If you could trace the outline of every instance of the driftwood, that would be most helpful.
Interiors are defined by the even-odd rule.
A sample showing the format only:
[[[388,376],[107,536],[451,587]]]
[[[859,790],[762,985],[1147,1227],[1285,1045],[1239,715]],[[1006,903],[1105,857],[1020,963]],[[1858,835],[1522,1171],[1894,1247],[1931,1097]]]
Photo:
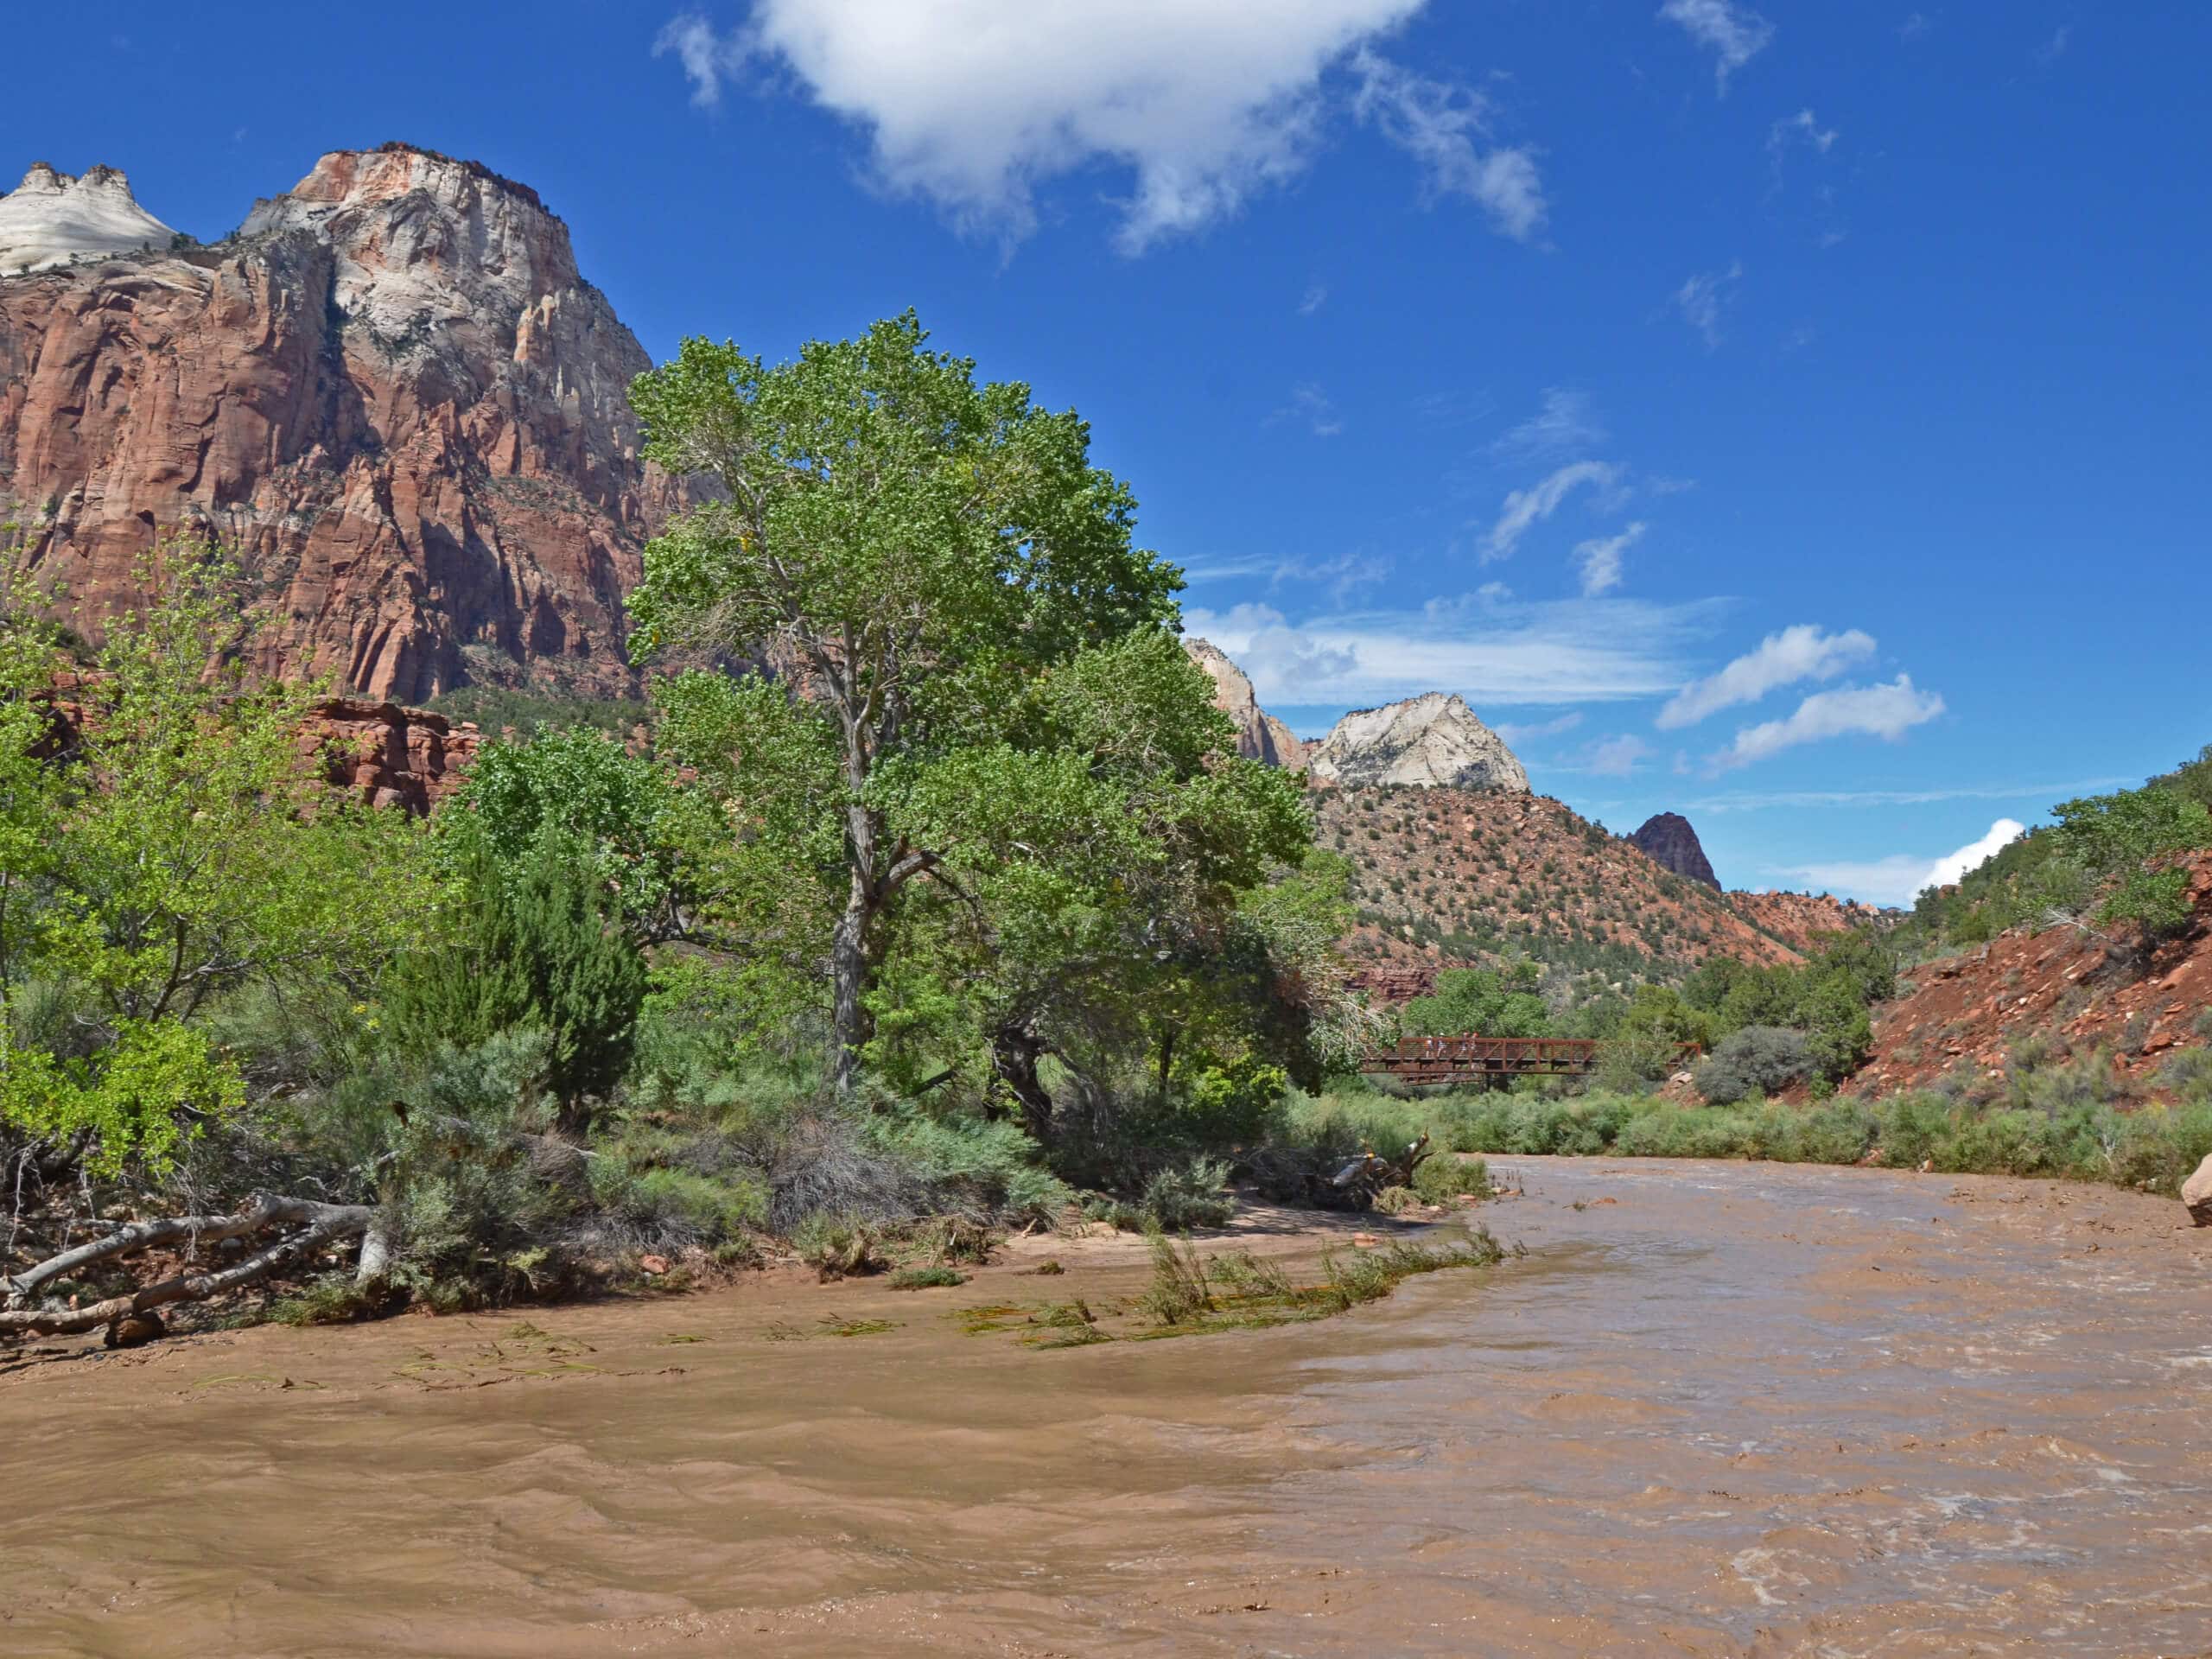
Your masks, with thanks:
[[[135,1224],[41,1262],[4,1282],[7,1308],[0,1313],[0,1337],[82,1332],[173,1303],[202,1300],[258,1281],[295,1255],[369,1230],[376,1213],[372,1206],[340,1205],[261,1193],[232,1215],[176,1217]],[[77,1269],[172,1242],[216,1243],[278,1226],[297,1227],[295,1231],[226,1268],[189,1272],[87,1306],[64,1310],[43,1310],[29,1306],[40,1287]]]

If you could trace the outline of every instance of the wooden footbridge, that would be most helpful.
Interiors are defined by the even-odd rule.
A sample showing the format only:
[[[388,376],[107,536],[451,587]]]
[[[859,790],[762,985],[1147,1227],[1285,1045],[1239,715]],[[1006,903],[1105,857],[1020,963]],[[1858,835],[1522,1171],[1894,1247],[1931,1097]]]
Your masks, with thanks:
[[[1369,1055],[1361,1068],[1363,1072],[1387,1074],[1409,1084],[1426,1084],[1505,1081],[1518,1076],[1587,1076],[1595,1070],[1601,1053],[1611,1045],[1595,1039],[1548,1038],[1497,1038],[1470,1034],[1411,1039]],[[1674,1045],[1673,1063],[1677,1065],[1693,1064],[1703,1052],[1699,1044]]]

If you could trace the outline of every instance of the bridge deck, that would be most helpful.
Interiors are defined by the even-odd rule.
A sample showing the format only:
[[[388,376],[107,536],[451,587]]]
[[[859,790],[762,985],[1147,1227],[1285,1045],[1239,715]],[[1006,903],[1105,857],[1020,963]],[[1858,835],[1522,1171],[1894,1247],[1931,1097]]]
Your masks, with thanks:
[[[1601,1052],[1611,1045],[1594,1039],[1550,1038],[1497,1038],[1471,1035],[1410,1039],[1370,1056],[1362,1069],[1365,1071],[1388,1073],[1405,1082],[1418,1084],[1452,1083],[1528,1075],[1586,1075],[1594,1071]],[[1694,1061],[1702,1052],[1696,1044],[1675,1044],[1674,1059],[1677,1064]]]

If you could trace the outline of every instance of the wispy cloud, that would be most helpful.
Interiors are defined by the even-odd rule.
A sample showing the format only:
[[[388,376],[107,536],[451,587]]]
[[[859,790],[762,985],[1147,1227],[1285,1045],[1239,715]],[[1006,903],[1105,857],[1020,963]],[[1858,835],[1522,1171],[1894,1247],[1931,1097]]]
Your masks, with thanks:
[[[1585,715],[1578,711],[1571,711],[1549,720],[1534,722],[1498,722],[1492,727],[1496,734],[1509,745],[1516,747],[1563,734],[1576,729],[1584,722]]]
[[[1786,154],[1794,148],[1806,147],[1822,156],[1827,154],[1840,137],[1839,130],[1821,128],[1813,111],[1808,107],[1789,117],[1776,120],[1770,128],[1767,149],[1778,181]]]
[[[1929,34],[1933,28],[1935,20],[1926,14],[1916,10],[1909,14],[1898,28],[1899,37],[1907,41],[1917,41]]]
[[[1586,485],[1605,493],[1618,486],[1620,468],[1611,463],[1586,461],[1564,465],[1529,488],[1510,492],[1504,499],[1498,516],[1484,538],[1480,556],[1484,563],[1510,556],[1529,528],[1550,517],[1570,494]]]
[[[1315,315],[1325,305],[1329,296],[1330,289],[1326,284],[1317,283],[1308,287],[1297,306],[1297,313],[1301,316]]]
[[[1740,729],[1730,747],[1709,758],[1708,769],[1717,772],[1734,769],[1765,760],[1794,747],[1847,735],[1868,735],[1895,742],[1908,730],[1941,716],[1946,706],[1940,695],[1918,690],[1905,674],[1892,682],[1861,687],[1847,687],[1808,695],[1789,716]]]
[[[1586,598],[1595,598],[1619,586],[1623,579],[1623,556],[1626,550],[1640,540],[1649,527],[1644,521],[1633,522],[1617,536],[1583,541],[1574,552],[1581,592]]]
[[[1877,640],[1856,628],[1832,634],[1814,625],[1796,625],[1766,637],[1756,649],[1731,661],[1718,672],[1682,687],[1661,710],[1655,722],[1662,729],[1675,729],[1694,724],[1724,709],[1757,702],[1777,689],[1802,681],[1830,679],[1874,654]]]
[[[1952,885],[2025,832],[2024,824],[2005,817],[1994,823],[1985,835],[1951,853],[1931,858],[1928,855],[1899,854],[1872,861],[1820,862],[1783,868],[1781,873],[1824,890],[1883,905],[1909,906],[1923,889]]]
[[[1725,270],[1693,274],[1673,296],[1673,303],[1691,327],[1700,334],[1709,351],[1718,348],[1722,338],[1720,323],[1726,308],[1732,304],[1744,270],[1740,261],[1736,261]]]
[[[1305,425],[1313,436],[1325,438],[1340,435],[1344,430],[1344,422],[1322,388],[1314,383],[1304,383],[1294,388],[1289,404],[1277,410],[1268,417],[1270,424],[1289,420]]]
[[[1525,147],[1488,145],[1491,112],[1490,102],[1476,91],[1425,78],[1362,47],[1351,64],[1359,83],[1354,101],[1355,114],[1419,162],[1432,194],[1460,196],[1483,207],[1499,232],[1529,242],[1541,234],[1548,211],[1534,151]]]
[[[1598,776],[1618,778],[1630,776],[1656,752],[1642,739],[1632,734],[1623,734],[1600,741],[1590,748],[1585,764],[1586,770]]]
[[[1493,458],[1506,462],[1536,462],[1559,460],[1578,455],[1604,444],[1609,437],[1586,393],[1571,388],[1552,387],[1542,391],[1540,410],[1492,442],[1488,450]]]
[[[1240,606],[1221,613],[1200,607],[1185,611],[1185,626],[1213,640],[1253,673],[1263,699],[1291,707],[1338,707],[1378,703],[1437,689],[1458,691],[1478,707],[1560,707],[1648,698],[1679,683],[1683,658],[1715,626],[1726,601],[1705,601],[1668,604],[1620,598],[1526,602],[1481,591],[1411,608],[1351,610],[1292,621],[1269,606]],[[1262,673],[1240,653],[1256,639],[1268,649],[1327,652],[1328,672],[1307,671],[1262,683]],[[1274,629],[1288,630],[1295,642],[1273,638]]]
[[[2058,27],[2051,36],[2038,48],[2035,54],[2037,62],[2042,67],[2048,67],[2055,64],[2069,49],[2074,25],[2069,23]]]
[[[1858,808],[1887,808],[1937,804],[1957,800],[2056,801],[2112,789],[2139,781],[2120,774],[2058,782],[1967,785],[1914,790],[1731,791],[1688,802],[1684,809],[1710,815],[1770,810],[1802,810]]]
[[[1122,169],[1129,180],[1116,241],[1129,254],[1233,215],[1252,197],[1298,175],[1319,146],[1333,108],[1323,88],[1324,75],[1424,8],[1416,0],[1118,0],[1115,5],[976,3],[976,0],[753,0],[741,27],[719,32],[697,9],[679,15],[661,32],[655,50],[678,60],[698,105],[710,108],[751,66],[783,72],[759,79],[763,91],[789,86],[867,135],[874,181],[888,191],[931,200],[962,229],[990,233],[1011,245],[1035,228],[1039,186],[1099,165]],[[1495,215],[1528,214],[1529,185],[1516,182],[1515,152],[1491,152],[1479,181]]]
[[[1716,82],[1719,94],[1726,96],[1729,77],[1750,61],[1772,41],[1774,28],[1760,15],[1731,0],[1665,0],[1657,15],[1681,28],[1697,43],[1713,51],[1716,60]]]

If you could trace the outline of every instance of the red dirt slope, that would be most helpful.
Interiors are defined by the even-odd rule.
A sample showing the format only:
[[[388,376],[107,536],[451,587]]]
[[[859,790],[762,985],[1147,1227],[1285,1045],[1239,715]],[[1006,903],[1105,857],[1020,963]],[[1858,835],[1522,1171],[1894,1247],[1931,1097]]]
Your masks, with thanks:
[[[2133,1076],[2157,1070],[2171,1050],[2204,1041],[2202,1023],[2212,1007],[2212,853],[2191,859],[2192,926],[2145,957],[2126,938],[2109,944],[2071,928],[2007,933],[1978,951],[1926,964],[1907,976],[1910,989],[1877,1014],[1874,1056],[1847,1086],[1862,1095],[1886,1094],[1929,1083],[1963,1064],[1985,1071],[2003,1068],[2011,1045],[2031,1033],[2056,1035],[2075,1053],[2109,1047],[2118,1072]]]

